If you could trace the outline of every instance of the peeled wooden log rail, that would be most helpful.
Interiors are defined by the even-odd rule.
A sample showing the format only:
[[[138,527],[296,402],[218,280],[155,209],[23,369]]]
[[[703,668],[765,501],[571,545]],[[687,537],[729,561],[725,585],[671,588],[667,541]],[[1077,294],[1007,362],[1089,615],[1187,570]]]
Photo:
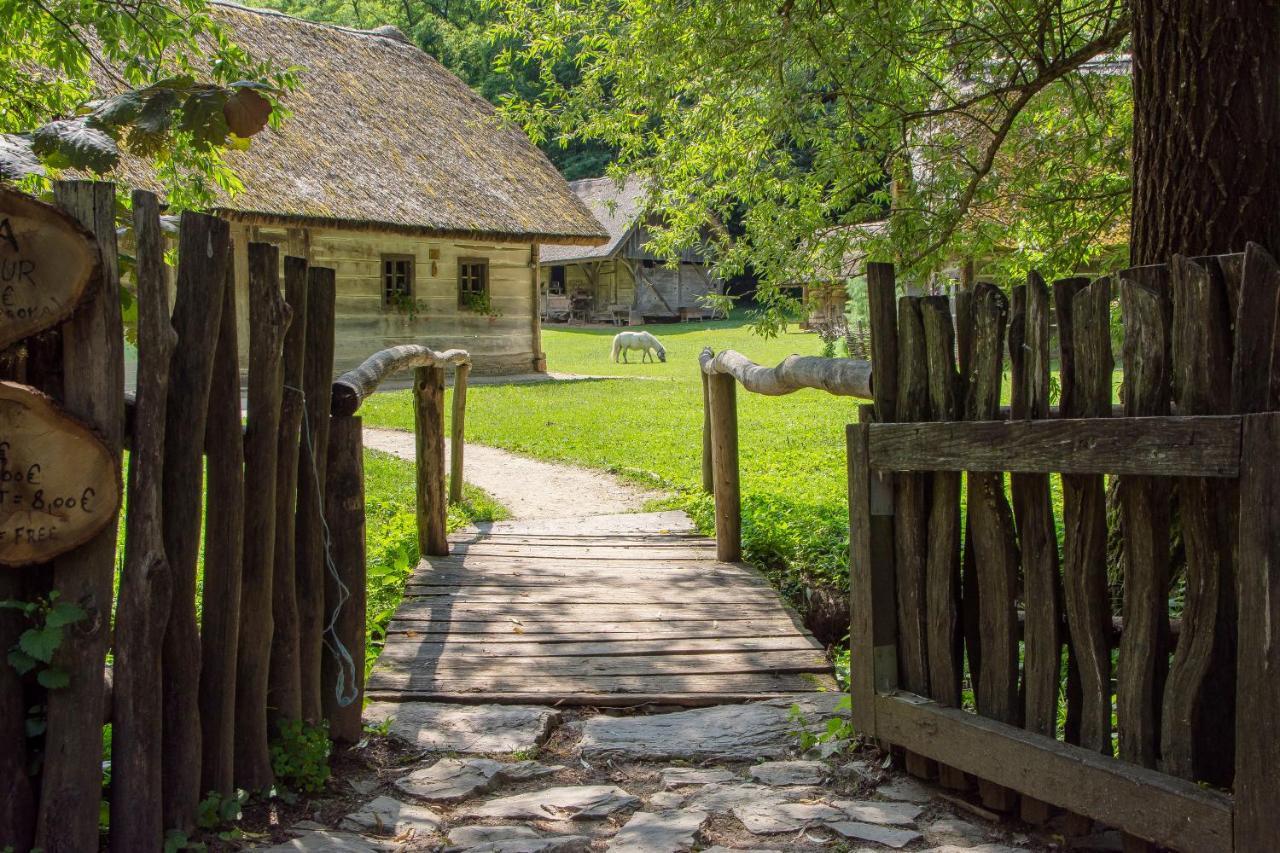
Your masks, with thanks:
[[[834,395],[868,399],[872,398],[872,373],[870,361],[790,355],[773,369],[758,365],[736,351],[726,350],[717,354],[709,346],[700,353],[699,363],[704,386],[703,453],[703,483],[714,496],[717,559],[728,563],[741,560],[741,499],[739,475],[736,400],[736,382],[748,391],[768,396],[781,396],[806,388],[826,391]]]
[[[343,374],[333,383],[331,413],[334,418],[352,418],[365,399],[376,391],[380,384],[393,374],[412,368],[415,372],[414,395],[417,496],[416,514],[420,552],[425,555],[444,556],[449,553],[445,527],[447,504],[445,493],[444,444],[444,393],[446,365],[455,365],[455,378],[451,449],[449,501],[461,501],[462,487],[466,386],[471,364],[469,353],[456,349],[439,352],[422,345],[401,345],[376,352],[355,369]]]

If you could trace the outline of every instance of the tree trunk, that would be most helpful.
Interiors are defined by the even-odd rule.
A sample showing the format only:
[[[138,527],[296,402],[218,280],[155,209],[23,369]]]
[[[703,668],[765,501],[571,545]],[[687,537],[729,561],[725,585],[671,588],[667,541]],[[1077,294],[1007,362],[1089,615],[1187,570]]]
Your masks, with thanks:
[[[1133,204],[1131,231],[1131,263],[1137,265],[1166,262],[1174,252],[1190,256],[1243,251],[1247,241],[1256,241],[1275,254],[1280,245],[1280,145],[1280,4],[1257,2],[1214,2],[1210,0],[1133,0],[1134,107]]]

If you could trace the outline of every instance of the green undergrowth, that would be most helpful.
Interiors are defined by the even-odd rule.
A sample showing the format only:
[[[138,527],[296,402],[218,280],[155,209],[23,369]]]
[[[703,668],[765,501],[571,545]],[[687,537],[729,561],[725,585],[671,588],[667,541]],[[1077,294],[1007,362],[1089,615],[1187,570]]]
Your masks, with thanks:
[[[367,674],[382,649],[386,629],[403,596],[407,581],[419,559],[415,510],[416,504],[414,463],[379,451],[365,450],[365,471],[367,594],[366,619],[367,637],[365,665]],[[484,492],[469,485],[464,485],[463,503],[449,507],[446,527],[449,533],[476,522],[498,521],[507,516],[506,511]]]

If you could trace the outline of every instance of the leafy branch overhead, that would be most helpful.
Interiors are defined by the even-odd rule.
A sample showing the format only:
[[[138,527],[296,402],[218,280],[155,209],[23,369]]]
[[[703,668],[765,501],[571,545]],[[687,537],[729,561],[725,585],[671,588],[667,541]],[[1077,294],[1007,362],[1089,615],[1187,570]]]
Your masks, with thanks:
[[[220,160],[221,150],[247,148],[250,138],[284,116],[278,100],[297,84],[294,71],[258,61],[229,40],[202,0],[36,0],[30,3],[0,4],[0,25],[9,33],[21,33],[0,46],[0,177],[13,180],[51,170],[72,169],[102,174],[116,167],[125,153],[151,161],[162,182],[169,185],[171,203],[208,201],[211,183],[230,190],[237,184]]]

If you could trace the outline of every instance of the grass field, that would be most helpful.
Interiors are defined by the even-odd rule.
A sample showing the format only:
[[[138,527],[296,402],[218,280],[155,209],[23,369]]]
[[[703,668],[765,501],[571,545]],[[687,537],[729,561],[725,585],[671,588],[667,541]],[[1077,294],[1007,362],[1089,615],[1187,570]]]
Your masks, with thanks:
[[[668,350],[666,364],[612,364],[608,358],[613,329],[544,328],[543,344],[551,371],[620,377],[616,379],[530,385],[474,385],[468,392],[467,440],[554,461],[565,461],[602,469],[673,492],[672,505],[689,511],[704,530],[711,530],[711,500],[700,491],[702,399],[697,357],[703,346],[737,350],[760,363],[772,365],[790,353],[818,354],[821,344],[817,336],[794,329],[772,340],[755,336],[744,321],[733,320],[693,324],[650,326]],[[847,532],[844,425],[854,419],[856,401],[808,390],[775,399],[739,392],[740,457],[744,507],[744,543],[748,559],[774,570],[782,590],[796,597],[804,584],[845,585]],[[409,391],[376,395],[362,407],[366,424],[413,429]],[[566,502],[566,515],[579,509]]]

